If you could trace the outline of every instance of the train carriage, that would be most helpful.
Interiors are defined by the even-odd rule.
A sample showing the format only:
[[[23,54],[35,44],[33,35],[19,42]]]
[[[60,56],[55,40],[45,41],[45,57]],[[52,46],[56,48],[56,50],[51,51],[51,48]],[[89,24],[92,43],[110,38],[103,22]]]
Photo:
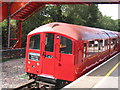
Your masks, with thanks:
[[[118,47],[120,47],[120,41],[119,43],[120,37],[120,33],[94,28],[69,24],[56,22],[44,25],[30,32],[27,37],[26,56],[26,71],[28,75],[32,78],[36,80],[41,80],[47,82],[56,83],[56,81],[66,81],[70,82],[75,80],[82,75],[93,68],[107,59],[111,56],[118,52]]]

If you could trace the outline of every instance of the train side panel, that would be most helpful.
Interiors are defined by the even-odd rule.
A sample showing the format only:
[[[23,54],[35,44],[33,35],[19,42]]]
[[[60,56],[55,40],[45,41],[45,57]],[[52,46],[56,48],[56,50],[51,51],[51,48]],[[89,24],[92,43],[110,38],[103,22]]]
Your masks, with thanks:
[[[30,74],[32,77],[32,75],[37,77],[51,78],[55,80],[72,81],[73,81],[84,74],[92,69],[96,66],[98,65],[109,58],[113,55],[118,52],[120,52],[120,33],[115,33],[110,31],[94,28],[87,27],[75,25],[68,24],[62,23],[52,23],[40,27],[33,31],[29,33],[28,38],[26,52],[26,72]],[[37,35],[35,34],[40,34],[39,37],[40,41],[38,40],[30,41],[32,36]],[[36,50],[30,49],[30,45],[34,46],[35,45],[39,46],[38,50]],[[39,43],[41,45],[36,45]],[[29,44],[32,43],[34,44]],[[53,47],[52,49],[50,48]],[[35,77],[33,78],[36,79]]]

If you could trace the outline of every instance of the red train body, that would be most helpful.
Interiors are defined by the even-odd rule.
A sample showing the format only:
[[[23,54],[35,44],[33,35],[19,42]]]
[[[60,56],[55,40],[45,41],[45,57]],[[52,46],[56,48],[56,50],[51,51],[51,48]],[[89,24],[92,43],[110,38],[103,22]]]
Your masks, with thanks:
[[[88,27],[75,25],[55,22],[56,23],[52,23],[44,25],[30,32],[27,37],[26,57],[26,71],[30,77],[35,79],[37,80],[41,80],[45,81],[49,80],[53,82],[56,82],[56,80],[71,81],[73,81],[87,72],[96,66],[109,58],[116,53],[120,51],[120,33],[96,28],[92,28]]]

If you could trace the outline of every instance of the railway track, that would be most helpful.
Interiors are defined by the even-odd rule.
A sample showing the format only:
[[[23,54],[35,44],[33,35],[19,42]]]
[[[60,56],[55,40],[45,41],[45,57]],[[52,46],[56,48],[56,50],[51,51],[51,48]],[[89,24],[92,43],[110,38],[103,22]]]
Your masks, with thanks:
[[[55,90],[55,85],[53,84],[48,83],[40,81],[38,82],[39,81],[35,81],[28,83],[18,87],[12,90],[35,90],[33,89],[42,90]]]

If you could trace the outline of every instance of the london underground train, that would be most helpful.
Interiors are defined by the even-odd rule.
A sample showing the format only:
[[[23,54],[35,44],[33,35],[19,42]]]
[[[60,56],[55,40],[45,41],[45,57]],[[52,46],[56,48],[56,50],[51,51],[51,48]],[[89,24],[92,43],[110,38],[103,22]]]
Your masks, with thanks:
[[[37,81],[42,81],[51,83],[66,82],[71,82],[75,80],[101,63],[120,51],[120,33],[96,28],[92,28],[84,26],[75,25],[57,22],[53,22],[55,23],[50,23],[39,27],[29,33],[27,37],[26,54],[26,72],[28,76],[32,79],[34,79]]]

